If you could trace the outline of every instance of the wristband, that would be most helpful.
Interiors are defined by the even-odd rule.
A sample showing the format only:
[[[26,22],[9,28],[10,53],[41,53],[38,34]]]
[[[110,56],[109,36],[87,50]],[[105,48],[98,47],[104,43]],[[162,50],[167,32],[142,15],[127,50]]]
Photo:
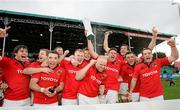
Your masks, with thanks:
[[[45,89],[46,88],[41,88],[40,91],[41,92],[43,93]]]

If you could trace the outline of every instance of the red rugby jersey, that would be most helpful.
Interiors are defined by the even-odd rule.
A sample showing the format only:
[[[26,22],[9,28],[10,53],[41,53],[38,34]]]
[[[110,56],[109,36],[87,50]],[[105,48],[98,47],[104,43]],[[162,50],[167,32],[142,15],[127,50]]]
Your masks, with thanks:
[[[68,99],[77,99],[77,95],[79,87],[79,80],[78,82],[75,78],[76,74],[76,70],[77,71],[83,68],[83,67],[87,64],[83,62],[83,63],[77,66],[77,67],[72,65],[70,61],[66,61],[64,59],[61,63],[61,64],[64,68],[66,72],[66,75],[64,88],[62,92],[62,97]]]
[[[170,65],[169,64],[169,62],[167,57],[165,58],[160,58],[153,61],[149,66],[144,63],[142,63],[136,66],[135,69],[133,77],[135,78],[139,78],[140,82],[140,96],[151,98],[156,97],[162,95],[163,95],[163,88],[160,77],[160,71],[162,66]]]
[[[134,67],[130,65],[127,63],[126,63],[122,66],[121,71],[120,75],[121,73],[123,80],[124,83],[128,83],[128,88],[130,88],[132,77],[134,73]],[[140,83],[138,79],[135,87],[133,91],[134,92],[139,92],[139,89]]]
[[[79,93],[80,93],[89,97],[95,97],[99,95],[99,87],[102,83],[103,85],[103,78],[104,80],[103,73],[100,73],[97,71],[95,66],[94,66],[90,68],[87,72],[84,78],[82,79],[84,80],[81,80],[79,88]]]
[[[46,88],[52,86],[52,87],[57,86],[55,87],[59,86],[60,82],[64,82],[65,78],[65,70],[61,67],[59,66],[55,68],[51,74],[43,73],[42,72],[40,73],[33,74],[32,78],[35,78],[39,80],[37,84],[41,87],[44,88]],[[34,96],[34,100],[33,103],[38,104],[49,104],[57,102],[58,100],[57,101],[58,94],[54,95],[53,97],[49,97],[47,96],[43,93],[37,91],[33,91]]]
[[[24,65],[25,63],[20,62],[15,59],[11,59],[6,57],[3,57],[1,61],[0,59],[0,68],[2,68],[4,80],[8,85],[8,87],[4,94],[5,95],[5,99],[12,100],[20,100],[25,99],[30,97],[30,91],[29,87],[30,77],[29,75],[26,75],[22,73],[25,67]]]

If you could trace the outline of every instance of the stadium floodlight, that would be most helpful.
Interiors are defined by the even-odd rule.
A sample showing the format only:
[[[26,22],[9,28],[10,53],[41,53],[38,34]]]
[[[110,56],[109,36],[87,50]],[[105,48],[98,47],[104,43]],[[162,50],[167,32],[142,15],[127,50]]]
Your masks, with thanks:
[[[179,17],[180,15],[180,0],[172,0],[172,5],[178,5],[179,11]]]

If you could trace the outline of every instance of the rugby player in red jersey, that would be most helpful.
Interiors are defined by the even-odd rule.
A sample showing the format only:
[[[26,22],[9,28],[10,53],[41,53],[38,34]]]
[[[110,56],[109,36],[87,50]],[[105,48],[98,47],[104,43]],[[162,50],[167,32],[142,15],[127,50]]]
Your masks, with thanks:
[[[79,87],[79,80],[78,82],[75,78],[76,74],[76,70],[77,71],[83,68],[83,67],[88,63],[84,62],[84,51],[81,49],[77,49],[74,53],[74,54],[75,55],[71,56],[69,61],[65,60],[62,61],[60,65],[65,69],[66,73],[65,84],[64,88],[62,92],[62,105],[77,105],[78,103],[77,95]]]
[[[120,73],[122,75],[123,81],[124,84],[128,84],[126,86],[122,86],[127,88],[121,88],[121,98],[123,102],[127,102],[128,100],[128,93],[130,86],[130,82],[131,84],[132,77],[134,73],[134,68],[136,64],[136,57],[134,53],[132,52],[128,52],[125,54],[125,58],[126,62],[122,65]],[[132,101],[135,102],[139,101],[139,80],[136,84],[136,86],[134,90],[133,89],[132,97]]]
[[[175,41],[172,39],[171,39],[166,43],[170,46],[171,50],[171,55],[167,57],[163,58],[158,58],[154,60],[153,61],[153,57],[152,50],[147,48],[142,51],[142,56],[144,60],[143,63],[140,64],[136,66],[134,72],[133,77],[131,83],[129,94],[129,98],[131,101],[132,96],[131,95],[135,87],[138,78],[140,82],[140,101],[158,100],[163,100],[163,88],[160,77],[160,71],[162,66],[165,66],[170,64],[176,60],[179,56],[178,50],[177,50]]]
[[[107,72],[105,72],[107,76],[106,75],[106,80],[104,81],[106,92],[106,103],[114,103],[118,102],[118,94],[120,82],[121,80],[122,82],[122,78],[119,73],[121,65],[122,65],[121,62],[116,61],[117,53],[117,49],[115,48],[111,48],[107,53],[108,60],[107,65],[105,71]],[[85,35],[87,38],[88,49],[92,58],[96,59],[98,58],[98,54],[94,51],[94,48],[92,42],[90,41],[94,39],[91,38],[95,37],[93,33],[92,34],[91,26],[90,22],[87,20],[83,21],[85,28]]]
[[[99,94],[103,95],[104,91],[104,85],[103,81],[105,78],[104,76],[103,78],[105,68],[107,63],[107,57],[103,56],[99,56],[97,59],[97,61],[95,60],[91,60],[89,64],[88,64],[82,69],[76,72],[76,80],[80,80],[81,81],[80,84],[78,93],[79,105],[86,104],[99,104],[100,102],[98,96]]]
[[[3,106],[25,106],[30,105],[30,91],[29,86],[30,76],[27,75],[23,73],[24,68],[26,67],[26,63],[28,58],[28,51],[27,46],[23,45],[19,45],[15,47],[13,53],[14,53],[14,57],[13,59],[3,56],[5,57],[0,57],[0,68],[2,69],[3,73],[2,72],[4,79],[5,83],[9,84],[8,85],[8,87],[4,93],[5,98],[4,101]]]
[[[29,74],[29,75],[40,72],[49,73],[53,72],[52,71],[52,69],[48,68],[47,65],[47,59],[49,51],[48,49],[40,49],[38,56],[38,60],[34,62],[33,62],[26,68],[25,68],[23,72],[25,73],[23,74]]]
[[[129,46],[126,44],[122,44],[120,47],[119,53],[121,54],[118,54],[116,60],[119,61],[123,61],[125,57],[126,52],[128,52],[129,48],[128,50]],[[148,48],[152,50],[156,44],[156,40],[158,32],[155,26],[152,28],[152,37],[151,41],[148,46]],[[113,32],[112,31],[108,31],[104,33],[104,38],[103,47],[106,52],[108,52],[110,48],[109,49],[108,43],[108,39],[109,35]],[[136,60],[141,60],[137,58],[136,58]]]
[[[122,44],[119,51],[121,53],[117,55],[116,60],[119,61],[123,61],[126,53],[128,50],[128,45],[124,44]],[[110,48],[109,49],[108,42],[108,38],[111,33],[111,31],[108,31],[104,33],[104,38],[103,47],[106,52],[108,52]]]
[[[49,74],[41,72],[34,74],[33,75],[30,82],[30,87],[33,91],[34,97],[33,101],[33,105],[58,105],[58,92],[62,91],[63,87],[64,87],[65,71],[62,67],[58,65],[59,63],[59,58],[57,53],[55,52],[50,52],[48,55],[48,61],[47,59],[48,68],[52,69],[54,71]]]
[[[84,50],[84,61],[88,63],[89,63],[90,59],[91,61],[91,56],[88,49],[86,48],[82,50]]]

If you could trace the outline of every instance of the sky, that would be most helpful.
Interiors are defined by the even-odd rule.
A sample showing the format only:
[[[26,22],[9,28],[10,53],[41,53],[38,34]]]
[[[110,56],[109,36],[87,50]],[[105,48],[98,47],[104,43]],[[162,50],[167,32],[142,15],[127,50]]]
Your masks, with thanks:
[[[152,26],[156,26],[159,32],[165,33],[172,34],[180,35],[180,19],[178,4],[172,5],[172,0],[0,0],[0,9],[5,10],[15,11],[22,12],[37,14],[53,16],[68,18],[79,19],[89,18],[92,21],[117,25],[135,28],[138,29],[148,30],[151,31]],[[177,36],[177,41],[180,42],[180,36],[178,38]],[[179,42],[178,49],[180,50],[180,43]],[[159,48],[162,50],[161,48],[162,46]],[[168,53],[170,52],[165,51]]]

